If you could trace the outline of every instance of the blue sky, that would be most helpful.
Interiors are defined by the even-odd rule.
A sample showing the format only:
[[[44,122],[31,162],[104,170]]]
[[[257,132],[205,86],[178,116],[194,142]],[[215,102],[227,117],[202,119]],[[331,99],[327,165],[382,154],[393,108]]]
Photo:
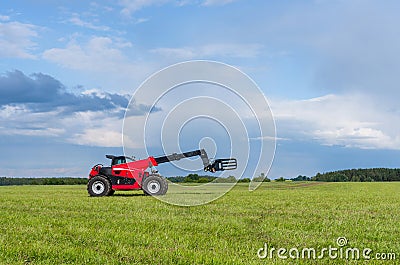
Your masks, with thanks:
[[[268,99],[275,118],[278,140],[275,160],[269,177],[308,175],[330,170],[365,167],[400,167],[400,108],[398,103],[400,78],[400,18],[397,11],[400,5],[397,1],[350,0],[279,1],[189,0],[52,1],[48,0],[26,1],[17,0],[0,3],[0,156],[1,176],[86,176],[91,165],[98,162],[108,163],[103,156],[107,153],[122,154],[121,134],[124,109],[135,89],[151,74],[171,64],[193,59],[216,60],[235,66],[246,73],[257,83]],[[134,114],[139,117],[147,114],[147,107],[138,105]],[[173,168],[165,167],[163,173],[168,176],[176,173]]]

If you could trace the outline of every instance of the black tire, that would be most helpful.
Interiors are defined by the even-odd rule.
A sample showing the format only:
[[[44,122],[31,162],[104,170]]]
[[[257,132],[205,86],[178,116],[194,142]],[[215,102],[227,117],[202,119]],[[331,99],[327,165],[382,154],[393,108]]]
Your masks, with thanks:
[[[110,189],[109,193],[105,196],[112,196],[115,192],[115,190],[111,189]]]
[[[87,188],[89,195],[92,196],[96,197],[105,196],[109,194],[112,189],[111,188],[111,184],[109,180],[106,177],[98,175],[90,179],[88,183]]]
[[[146,196],[147,195],[154,196],[165,195],[168,189],[168,183],[165,178],[162,177],[157,175],[149,175],[142,183],[142,188]]]

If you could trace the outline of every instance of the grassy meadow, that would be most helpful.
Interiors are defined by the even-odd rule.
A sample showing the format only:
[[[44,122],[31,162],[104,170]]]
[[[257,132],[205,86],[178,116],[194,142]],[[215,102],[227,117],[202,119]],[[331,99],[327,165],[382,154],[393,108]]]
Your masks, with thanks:
[[[398,264],[400,259],[400,183],[357,183],[273,182],[264,184],[255,191],[249,192],[246,184],[239,184],[223,197],[206,205],[191,207],[186,207],[170,205],[151,197],[143,196],[141,192],[116,192],[113,197],[88,198],[85,186],[12,186],[0,187],[0,264],[357,264]],[[256,253],[266,242],[270,247],[291,249],[337,247],[337,237],[347,237],[346,247],[369,248],[373,250],[371,257],[377,252],[396,254],[397,260],[379,261],[375,259],[368,261],[359,260],[331,259],[327,255],[322,259],[298,258],[281,259],[276,255],[261,260]]]

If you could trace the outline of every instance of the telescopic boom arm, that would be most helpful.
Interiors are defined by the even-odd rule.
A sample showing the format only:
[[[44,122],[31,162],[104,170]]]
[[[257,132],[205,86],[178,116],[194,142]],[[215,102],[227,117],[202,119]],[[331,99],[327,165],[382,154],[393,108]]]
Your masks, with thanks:
[[[234,158],[218,159],[210,161],[206,152],[203,148],[199,150],[196,150],[183,153],[178,153],[180,154],[175,153],[165,156],[155,157],[154,159],[158,164],[175,161],[180,159],[185,158],[196,156],[200,156],[202,160],[204,168],[204,171],[208,171],[213,172],[227,170],[232,170],[237,168],[237,160]]]

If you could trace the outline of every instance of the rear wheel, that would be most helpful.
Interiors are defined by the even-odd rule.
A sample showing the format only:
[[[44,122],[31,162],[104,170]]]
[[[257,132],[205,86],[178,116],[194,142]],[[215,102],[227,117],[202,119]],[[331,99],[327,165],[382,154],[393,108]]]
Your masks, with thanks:
[[[161,195],[165,195],[168,189],[168,184],[165,178],[155,175],[151,175],[144,179],[144,180],[142,184],[142,188],[145,194],[147,195],[156,196]]]
[[[109,194],[112,189],[111,188],[111,184],[109,180],[103,176],[96,176],[92,178],[91,178],[88,183],[87,189],[90,196],[105,196]]]

